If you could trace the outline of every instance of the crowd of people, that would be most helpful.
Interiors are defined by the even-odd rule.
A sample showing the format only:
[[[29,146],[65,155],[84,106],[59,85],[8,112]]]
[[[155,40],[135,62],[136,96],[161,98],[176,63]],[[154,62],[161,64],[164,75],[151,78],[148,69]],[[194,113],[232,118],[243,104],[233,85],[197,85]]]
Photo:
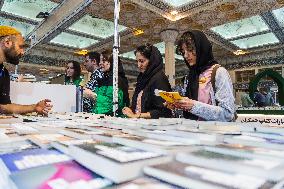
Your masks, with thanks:
[[[139,73],[134,94],[130,103],[128,91],[128,81],[125,74],[121,60],[118,61],[118,110],[117,115],[122,117],[135,118],[155,119],[162,117],[173,117],[173,110],[182,110],[184,118],[196,120],[223,121],[233,121],[235,117],[235,107],[232,83],[229,74],[226,69],[218,64],[215,60],[212,51],[212,46],[205,34],[201,31],[197,30],[191,30],[186,32],[178,39],[176,53],[184,56],[184,61],[188,68],[188,72],[184,78],[183,91],[182,98],[171,103],[165,102],[160,96],[156,96],[155,90],[171,91],[171,86],[163,70],[163,59],[160,51],[154,46],[150,44],[142,45],[136,48],[135,53]],[[89,52],[85,57],[84,65],[87,71],[91,73],[90,80],[84,85],[83,95],[84,111],[113,116],[114,115],[112,107],[113,103],[113,56],[111,51],[104,51],[100,53],[96,52]],[[25,46],[24,40],[20,32],[13,28],[6,26],[0,26],[0,113],[19,113],[36,112],[47,115],[52,106],[47,98],[37,104],[24,106],[11,103],[9,95],[9,74],[4,66],[4,62],[10,63],[15,65],[19,63],[19,58],[23,55]],[[67,65],[65,83],[80,86],[84,82],[81,76],[80,63],[71,60]]]

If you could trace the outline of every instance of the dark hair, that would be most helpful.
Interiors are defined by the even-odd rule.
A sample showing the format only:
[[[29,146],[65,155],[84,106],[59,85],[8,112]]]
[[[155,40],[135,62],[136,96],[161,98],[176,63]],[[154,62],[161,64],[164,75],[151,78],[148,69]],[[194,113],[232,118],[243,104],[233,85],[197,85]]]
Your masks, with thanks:
[[[73,61],[68,61],[67,64],[72,63],[73,64],[74,74],[72,78],[73,80],[79,78],[81,75],[81,70],[80,63],[76,61],[72,60]]]
[[[189,47],[189,50],[196,50],[196,48],[194,40],[192,34],[190,32],[187,32],[183,33],[179,40],[177,42],[176,54],[181,55],[183,55],[182,49],[182,45],[185,44],[188,49]]]
[[[89,57],[89,59],[94,60],[95,60],[98,67],[100,60],[100,53],[93,51],[94,52],[89,52],[85,55]]]
[[[110,70],[109,71],[113,70],[113,55],[111,50],[104,50],[101,54],[103,58],[103,60],[105,60],[109,62],[110,62]]]
[[[135,56],[137,53],[138,52],[140,52],[143,56],[149,60],[150,60],[152,49],[152,45],[147,43],[148,44],[144,45],[137,47],[137,48],[134,52]]]

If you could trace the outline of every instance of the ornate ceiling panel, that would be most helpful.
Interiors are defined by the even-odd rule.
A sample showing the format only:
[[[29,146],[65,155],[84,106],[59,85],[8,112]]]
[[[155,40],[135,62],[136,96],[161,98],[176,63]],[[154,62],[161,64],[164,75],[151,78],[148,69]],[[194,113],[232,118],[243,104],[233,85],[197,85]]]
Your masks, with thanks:
[[[199,29],[205,31],[209,38],[213,43],[213,50],[216,58],[235,56],[232,52],[241,48],[248,49],[250,53],[266,51],[272,48],[280,48],[284,41],[283,33],[284,23],[284,12],[281,8],[284,4],[284,0],[192,0],[184,1],[178,0],[174,1],[164,0],[122,0],[121,5],[120,19],[121,29],[121,45],[120,52],[123,53],[132,51],[138,46],[147,43],[158,44],[162,47],[160,32],[167,29],[175,29],[182,33],[190,29]],[[50,43],[42,46],[57,49],[59,43],[66,45],[61,49],[66,49],[68,53],[73,52],[73,48],[85,48],[89,47],[89,50],[100,50],[112,47],[113,22],[113,13],[114,5],[113,0],[96,0],[85,10],[85,14],[72,25],[64,30],[50,42],[58,43],[54,46]],[[36,19],[35,15],[42,11],[51,12],[63,0],[4,0],[0,15],[7,15],[4,19],[0,18],[1,24],[10,25],[15,27],[22,31],[26,36],[36,25],[40,23],[41,19]],[[135,36],[129,32],[133,29],[140,29],[144,31],[143,34]],[[27,23],[23,22],[26,18]],[[22,22],[15,22],[18,20]]]

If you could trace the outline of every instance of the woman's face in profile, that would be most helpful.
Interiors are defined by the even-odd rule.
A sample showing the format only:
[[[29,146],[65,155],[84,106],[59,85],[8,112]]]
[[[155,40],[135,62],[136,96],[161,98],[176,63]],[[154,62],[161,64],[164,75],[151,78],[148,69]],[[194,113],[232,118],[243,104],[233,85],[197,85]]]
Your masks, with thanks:
[[[182,45],[182,54],[184,58],[188,63],[191,67],[192,66],[196,64],[196,51],[194,49],[187,47],[187,46],[184,42]]]
[[[148,59],[143,55],[139,52],[136,53],[136,58],[138,66],[139,71],[142,73],[143,73],[145,72],[147,68],[149,63],[149,59]]]
[[[74,73],[74,70],[73,63],[69,63],[68,62],[67,67],[66,73],[68,77],[73,77]]]

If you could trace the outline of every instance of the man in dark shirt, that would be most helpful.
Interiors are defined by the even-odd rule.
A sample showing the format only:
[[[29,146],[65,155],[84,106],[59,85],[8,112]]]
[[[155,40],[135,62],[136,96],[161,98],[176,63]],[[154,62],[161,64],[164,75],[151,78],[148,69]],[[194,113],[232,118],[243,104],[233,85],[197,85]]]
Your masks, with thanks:
[[[94,108],[96,95],[94,92],[96,87],[98,86],[98,81],[103,78],[103,73],[100,69],[99,62],[100,64],[100,53],[96,52],[89,52],[86,56],[86,58],[84,64],[85,67],[87,71],[91,73],[90,79],[86,85],[85,89],[84,87],[84,91],[83,106],[84,112],[92,112],[93,108]]]
[[[10,96],[10,78],[8,70],[3,65],[4,62],[12,64],[17,65],[21,56],[23,56],[24,52],[25,43],[23,38],[20,32],[13,28],[8,26],[0,26],[0,113],[11,114],[9,113],[23,114],[28,113],[35,112],[46,115],[53,106],[48,103],[51,101],[46,99],[41,101],[36,104],[28,105],[20,105],[11,103]]]

